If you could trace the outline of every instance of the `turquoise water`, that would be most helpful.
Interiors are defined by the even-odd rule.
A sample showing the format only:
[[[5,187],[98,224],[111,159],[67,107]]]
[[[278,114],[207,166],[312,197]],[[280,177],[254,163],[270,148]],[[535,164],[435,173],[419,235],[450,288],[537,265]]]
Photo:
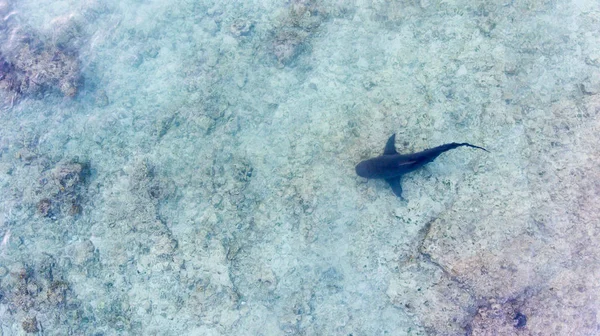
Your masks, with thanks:
[[[592,335],[598,333],[599,285],[600,123],[600,4],[596,1],[385,1],[98,1],[0,0],[0,335]],[[467,142],[487,148],[492,153],[462,148],[443,154],[436,161],[402,179],[404,201],[394,196],[386,182],[359,178],[353,169],[359,161],[382,154],[385,141],[395,132],[399,152],[412,153],[450,142]]]

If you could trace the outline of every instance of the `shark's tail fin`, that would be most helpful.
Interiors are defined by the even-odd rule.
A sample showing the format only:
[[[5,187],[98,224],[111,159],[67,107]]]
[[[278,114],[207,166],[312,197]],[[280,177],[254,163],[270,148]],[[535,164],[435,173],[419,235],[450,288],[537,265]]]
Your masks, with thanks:
[[[483,150],[489,153],[490,152],[486,149],[482,147],[477,146],[467,143],[461,143],[457,145],[461,146],[465,146],[469,147]]]

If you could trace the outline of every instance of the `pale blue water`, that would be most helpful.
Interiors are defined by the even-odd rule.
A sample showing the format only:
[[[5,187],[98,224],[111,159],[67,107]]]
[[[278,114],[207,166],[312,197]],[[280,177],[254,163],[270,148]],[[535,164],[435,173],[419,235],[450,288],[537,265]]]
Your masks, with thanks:
[[[591,335],[598,334],[599,282],[600,126],[600,4],[596,1],[386,1],[94,1],[0,1],[0,335]],[[394,196],[386,182],[357,178],[353,167],[362,160],[381,154],[387,138],[395,132],[398,150],[406,154],[450,142],[467,142],[490,149],[491,153],[457,148],[403,179],[405,201]]]

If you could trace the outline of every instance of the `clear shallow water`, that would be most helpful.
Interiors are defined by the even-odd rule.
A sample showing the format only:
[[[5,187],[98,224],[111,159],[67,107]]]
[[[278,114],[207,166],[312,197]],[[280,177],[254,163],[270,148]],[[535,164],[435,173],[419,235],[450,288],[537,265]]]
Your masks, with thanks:
[[[593,1],[504,3],[430,2],[230,2],[94,2],[0,2],[2,15],[0,145],[0,334],[89,335],[447,335],[594,334],[597,328],[598,284],[598,119],[600,83],[599,8]],[[397,200],[384,182],[363,180],[354,175],[355,163],[380,154],[388,136],[396,132],[398,151],[411,152],[455,141],[485,146],[491,154],[459,148],[403,180],[405,201]]]

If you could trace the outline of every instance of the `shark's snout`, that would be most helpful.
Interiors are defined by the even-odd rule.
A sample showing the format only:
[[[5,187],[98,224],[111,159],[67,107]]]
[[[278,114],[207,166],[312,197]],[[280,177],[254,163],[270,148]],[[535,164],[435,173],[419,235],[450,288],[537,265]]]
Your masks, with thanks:
[[[371,175],[371,165],[369,161],[367,160],[368,161],[363,161],[358,164],[355,169],[358,176],[364,177],[365,178],[369,178]]]

